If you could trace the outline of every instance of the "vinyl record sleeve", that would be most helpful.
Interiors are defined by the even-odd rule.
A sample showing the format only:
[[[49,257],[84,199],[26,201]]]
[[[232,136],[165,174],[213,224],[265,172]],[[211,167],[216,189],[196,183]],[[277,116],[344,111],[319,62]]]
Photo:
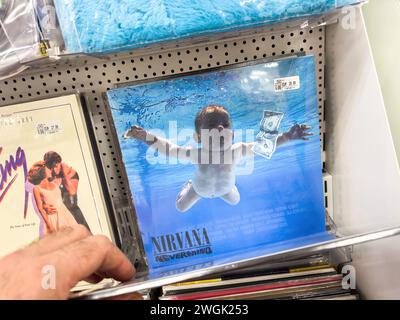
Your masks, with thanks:
[[[274,290],[285,289],[295,289],[304,286],[308,286],[322,284],[328,284],[340,282],[342,279],[342,275],[335,274],[337,275],[324,276],[300,279],[301,280],[291,280],[265,284],[245,286],[228,288],[228,289],[215,290],[211,290],[203,292],[198,292],[186,294],[166,296],[160,298],[160,300],[197,300],[202,299],[222,297],[235,295],[240,294],[250,294],[258,292],[266,292]]]
[[[256,276],[252,277],[235,279],[231,280],[225,280],[210,282],[208,283],[206,282],[198,284],[188,285],[175,285],[166,286],[162,288],[164,296],[194,293],[198,293],[203,291],[214,290],[218,290],[260,284],[279,282],[288,279],[300,279],[306,277],[310,278],[313,276],[317,277],[323,275],[330,275],[337,274],[334,268],[328,268],[324,269],[301,272],[286,273],[278,274],[274,274],[263,276]]]
[[[285,288],[246,293],[229,295],[202,299],[200,300],[284,300],[303,299],[303,297],[313,296],[317,296],[326,292],[333,292],[337,293],[343,291],[340,280],[336,281],[318,284],[303,285],[303,286]]]
[[[195,265],[206,265],[217,260],[245,253],[248,258],[259,248],[265,248],[271,245],[288,249],[330,239],[326,232],[322,184],[322,168],[314,56],[303,56],[271,61],[264,60],[175,77],[163,78],[158,81],[147,81],[110,90],[107,95],[124,163],[141,236],[150,272],[161,274]],[[227,123],[217,124],[234,132],[227,140],[226,149],[214,150],[214,146],[199,143],[196,121],[207,106],[220,106]],[[222,154],[233,153],[234,147],[241,148],[241,155],[222,169],[221,164],[200,162],[199,153],[215,159]],[[293,138],[285,139],[290,132],[294,134]],[[262,156],[264,141],[267,149]],[[216,125],[211,118],[209,126]],[[146,138],[154,139],[148,144]],[[229,147],[230,137],[234,139]]]
[[[100,181],[79,95],[70,95],[62,97],[2,107],[0,109],[0,229],[0,256],[3,256],[32,242],[61,227],[79,223],[88,226],[93,234],[103,234],[114,240],[107,204]],[[51,213],[51,206],[56,212]]]

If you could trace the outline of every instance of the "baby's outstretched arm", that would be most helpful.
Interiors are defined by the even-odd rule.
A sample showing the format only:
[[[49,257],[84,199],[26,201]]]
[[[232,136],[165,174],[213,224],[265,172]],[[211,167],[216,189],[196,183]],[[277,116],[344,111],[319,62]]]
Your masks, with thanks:
[[[290,128],[290,130],[280,135],[279,136],[277,140],[277,147],[278,147],[290,141],[295,140],[309,140],[309,136],[313,135],[313,133],[307,131],[311,129],[312,128],[305,124],[301,124],[303,125],[296,124]]]
[[[257,143],[253,142],[247,143],[242,142],[238,142],[233,145],[232,148],[233,161],[235,162],[243,158],[253,156],[255,155],[253,151],[252,150],[254,146]]]
[[[307,125],[303,124],[301,125],[297,124],[292,126],[289,131],[283,133],[278,136],[276,144],[276,148],[290,141],[295,140],[309,140],[309,136],[313,135],[313,133],[307,131],[312,128]],[[237,143],[233,145],[233,153],[236,160],[240,159],[244,157],[254,156],[253,148],[256,142],[249,143]]]
[[[138,126],[133,126],[125,132],[123,136],[126,139],[133,138],[137,140],[141,141],[145,143],[149,146],[153,148],[157,149],[157,151],[164,155],[174,157],[179,159],[190,160],[191,154],[193,149],[189,147],[181,147],[175,144],[170,141],[157,136],[153,134]]]

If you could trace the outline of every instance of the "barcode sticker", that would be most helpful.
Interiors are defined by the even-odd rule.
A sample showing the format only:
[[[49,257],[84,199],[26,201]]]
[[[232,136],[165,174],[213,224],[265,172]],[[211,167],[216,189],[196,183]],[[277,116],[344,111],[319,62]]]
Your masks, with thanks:
[[[300,80],[299,76],[293,76],[291,77],[290,77],[274,79],[274,88],[275,92],[280,92],[284,91],[295,90],[300,89]]]
[[[59,133],[62,129],[60,121],[54,121],[50,123],[39,123],[36,128],[37,130],[37,134],[40,135],[50,135],[54,134]]]

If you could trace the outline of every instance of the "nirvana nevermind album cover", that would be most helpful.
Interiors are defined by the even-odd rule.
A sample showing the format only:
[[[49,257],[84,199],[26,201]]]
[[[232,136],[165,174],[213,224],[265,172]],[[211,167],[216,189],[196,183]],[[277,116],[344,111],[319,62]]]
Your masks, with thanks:
[[[177,77],[171,77],[128,85],[108,91],[107,96],[119,142],[146,257],[151,270],[201,263],[266,246],[325,233],[325,214],[323,198],[322,170],[315,65],[313,55],[270,61],[262,61],[199,72]],[[297,246],[303,242],[295,240]]]

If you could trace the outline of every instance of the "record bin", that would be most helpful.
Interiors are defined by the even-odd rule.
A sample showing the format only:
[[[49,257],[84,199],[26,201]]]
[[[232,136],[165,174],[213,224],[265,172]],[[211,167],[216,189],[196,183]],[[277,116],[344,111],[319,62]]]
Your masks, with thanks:
[[[50,65],[45,63],[14,77],[0,81],[0,106],[79,92],[84,95],[87,102],[104,171],[115,211],[121,248],[133,261],[139,258],[134,245],[137,232],[134,227],[134,218],[127,197],[127,184],[118,154],[117,142],[113,139],[111,127],[103,97],[104,92],[117,84],[175,74],[264,58],[304,53],[316,55],[321,137],[321,147],[326,173],[326,207],[336,239],[318,244],[271,254],[266,250],[261,250],[258,259],[248,259],[244,256],[219,260],[213,266],[202,266],[174,274],[157,276],[152,279],[143,278],[121,286],[91,293],[88,298],[97,298],[169,284],[238,268],[288,259],[320,252],[330,252],[335,259],[350,260],[357,271],[357,285],[365,299],[400,297],[400,281],[397,276],[398,252],[400,241],[400,200],[400,177],[398,164],[380,87],[361,10],[358,6],[341,12],[343,13],[296,27],[281,24],[238,33],[229,37],[209,39],[195,43],[183,43],[168,47],[159,47],[89,58],[82,56],[61,60]]]

